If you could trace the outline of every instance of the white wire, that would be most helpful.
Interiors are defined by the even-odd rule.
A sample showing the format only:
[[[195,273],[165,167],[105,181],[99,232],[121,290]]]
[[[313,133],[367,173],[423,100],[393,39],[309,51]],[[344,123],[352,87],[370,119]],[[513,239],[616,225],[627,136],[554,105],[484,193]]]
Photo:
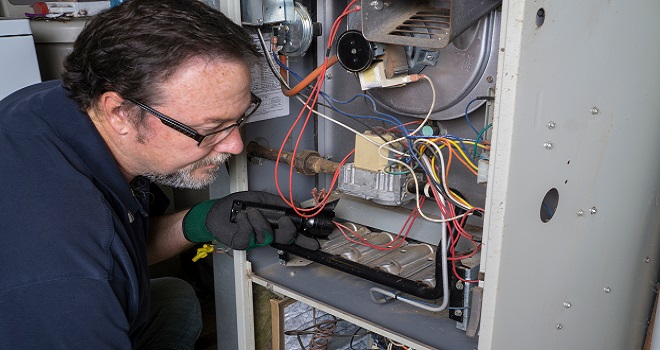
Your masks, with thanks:
[[[317,111],[309,106],[301,97],[296,95],[296,97],[303,105],[306,108],[316,115],[336,124],[357,135],[361,137],[371,143],[380,148],[386,144],[381,144],[367,137],[362,133],[341,122],[338,121],[322,113]],[[384,147],[389,151],[397,154],[401,156],[410,156],[405,153],[390,147]]]
[[[435,149],[436,153],[440,159],[441,172],[440,176],[441,176],[440,182],[447,195],[451,197],[450,191],[447,185],[447,181],[445,168],[444,157],[440,150],[439,146],[435,143],[429,140],[425,139],[418,139],[413,142],[416,144],[422,142]],[[432,169],[430,161],[426,155],[419,156],[427,168],[428,169]],[[452,200],[453,203],[457,205],[466,210],[472,209],[461,202],[454,200]],[[428,171],[431,173],[431,170]]]
[[[425,118],[422,122],[411,134],[412,135],[416,134],[423,128],[430,118],[431,115],[435,106],[436,100],[436,93],[435,88],[433,82],[429,77],[424,75],[423,78],[427,80],[429,83],[431,88],[432,94],[432,100],[431,105],[427,114]]]
[[[279,72],[279,66],[275,63],[271,54],[273,50],[268,50],[268,46],[265,41],[263,34],[258,26],[257,29],[257,34],[261,45],[264,52],[264,55],[270,68],[272,72],[275,76],[286,88],[290,90],[290,87],[287,82],[282,76]]]

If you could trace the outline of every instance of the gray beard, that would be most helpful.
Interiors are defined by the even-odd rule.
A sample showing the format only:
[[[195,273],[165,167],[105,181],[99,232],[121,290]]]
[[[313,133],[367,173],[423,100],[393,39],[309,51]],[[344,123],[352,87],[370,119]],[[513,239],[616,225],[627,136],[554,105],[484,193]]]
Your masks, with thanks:
[[[206,187],[212,183],[217,177],[217,169],[206,172],[202,175],[193,176],[193,171],[199,168],[214,164],[219,167],[221,165],[232,155],[228,153],[222,153],[209,157],[205,158],[173,173],[167,174],[142,174],[147,178],[156,184],[168,186],[176,188],[193,189],[201,189]]]

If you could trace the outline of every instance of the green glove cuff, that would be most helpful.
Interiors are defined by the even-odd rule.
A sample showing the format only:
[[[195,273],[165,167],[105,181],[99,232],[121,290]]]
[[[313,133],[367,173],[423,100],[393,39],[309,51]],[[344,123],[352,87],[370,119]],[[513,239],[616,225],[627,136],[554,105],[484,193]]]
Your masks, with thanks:
[[[196,243],[203,242],[208,242],[216,240],[216,239],[206,227],[206,218],[208,213],[216,202],[217,200],[205,201],[191,208],[185,216],[182,222],[183,232],[185,237],[188,241]]]

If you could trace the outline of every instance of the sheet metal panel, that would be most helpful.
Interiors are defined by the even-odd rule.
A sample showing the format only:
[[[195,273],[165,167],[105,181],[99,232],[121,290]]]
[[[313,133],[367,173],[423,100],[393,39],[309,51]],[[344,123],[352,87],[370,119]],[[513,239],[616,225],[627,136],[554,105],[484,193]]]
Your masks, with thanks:
[[[654,18],[660,9],[658,1],[531,1],[513,0],[504,2],[491,166],[487,196],[484,299],[479,349],[509,349],[514,342],[517,348],[552,349],[641,349],[652,306],[658,274],[660,218],[660,163],[656,154],[660,141],[656,134],[660,126],[656,105],[660,89],[660,47],[657,35],[660,25]],[[554,188],[560,193],[553,219],[543,224],[539,214],[545,193]],[[544,17],[537,16],[542,8]]]

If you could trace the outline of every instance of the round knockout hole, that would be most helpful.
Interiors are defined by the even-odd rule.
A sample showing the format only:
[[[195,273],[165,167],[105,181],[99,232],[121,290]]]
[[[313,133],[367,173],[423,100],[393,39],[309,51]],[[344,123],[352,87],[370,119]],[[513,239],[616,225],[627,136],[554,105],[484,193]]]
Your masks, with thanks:
[[[549,222],[553,217],[556,212],[558,206],[559,196],[557,189],[553,188],[547,192],[541,204],[540,211],[540,218],[543,223]]]
[[[542,8],[541,8],[537,11],[536,18],[536,23],[537,27],[541,27],[543,24],[545,20],[545,10]]]

